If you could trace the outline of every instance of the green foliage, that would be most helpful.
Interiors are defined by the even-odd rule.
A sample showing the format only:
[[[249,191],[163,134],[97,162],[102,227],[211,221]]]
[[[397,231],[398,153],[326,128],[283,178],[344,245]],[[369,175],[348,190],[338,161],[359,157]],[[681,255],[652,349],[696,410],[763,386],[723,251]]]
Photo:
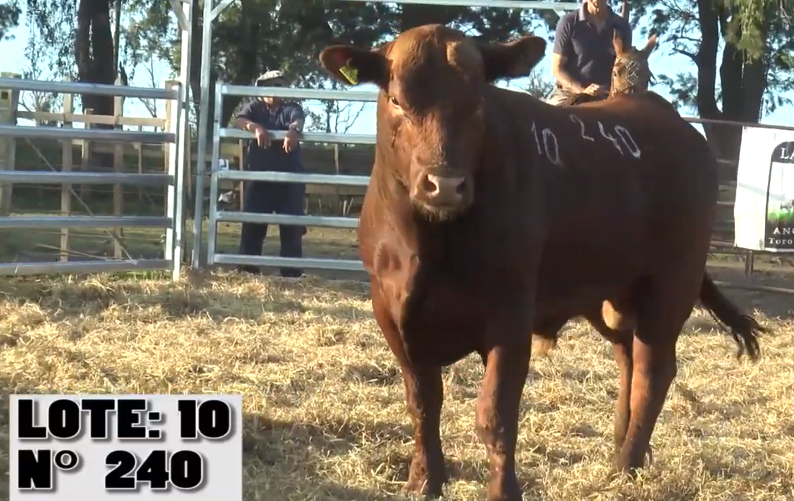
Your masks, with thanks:
[[[37,43],[46,48],[50,62],[57,77],[64,79],[73,79],[76,75],[76,67],[74,51],[75,33],[77,10],[77,1],[71,0],[27,0],[27,18],[33,37],[37,38]]]
[[[247,0],[233,3],[213,23],[211,82],[219,81],[246,85],[265,70],[278,68],[285,72],[298,87],[329,88],[333,85],[319,65],[318,56],[323,47],[336,43],[349,43],[361,46],[371,46],[388,40],[406,28],[430,22],[438,22],[464,28],[471,34],[487,40],[505,40],[531,27],[532,19],[518,10],[468,8],[417,5],[399,6],[376,3],[345,2],[333,0],[278,1],[274,0]],[[168,62],[175,74],[180,66],[180,47],[174,18],[170,13],[168,3],[156,0],[125,0],[128,23],[125,32],[131,62],[139,62],[155,56]],[[192,86],[194,103],[199,95],[201,34],[202,19],[194,23]],[[240,102],[240,98],[227,98],[223,104],[223,123],[227,121]],[[203,1],[194,0],[193,8],[198,18],[203,15]]]
[[[719,118],[715,113],[726,114],[724,118],[747,121],[756,121],[780,107],[792,103],[783,94],[794,89],[794,40],[790,12],[790,0],[666,0],[659,1],[641,0],[632,4],[635,22],[642,21],[642,36],[653,30],[660,36],[660,47],[664,50],[686,56],[696,65],[696,75],[688,71],[682,71],[675,75],[658,75],[659,81],[670,90],[678,105],[696,108],[703,114]],[[718,76],[721,83],[715,85],[710,81]]]
[[[7,1],[1,4],[0,5],[0,41],[4,40],[9,38],[8,32],[18,26],[21,12],[20,7],[17,0]]]
[[[432,22],[452,25],[486,41],[501,41],[525,32],[545,33],[551,42],[558,15],[550,10],[515,10],[351,2],[335,0],[246,0],[233,2],[213,23],[210,84],[219,81],[245,85],[266,69],[281,68],[300,87],[327,88],[332,85],[318,63],[317,56],[326,45],[345,42],[368,47],[388,40],[404,29]],[[657,75],[660,84],[669,89],[677,105],[696,110],[704,117],[756,121],[763,115],[790,103],[784,94],[794,88],[794,40],[791,17],[793,0],[632,0],[632,22],[643,39],[652,31],[658,33],[660,51],[685,55],[696,65],[696,71],[683,70],[672,75]],[[120,39],[120,60],[131,79],[136,69],[154,59],[166,61],[175,75],[180,65],[179,31],[169,2],[162,0],[120,0],[123,11]],[[60,76],[74,77],[74,30],[77,7],[81,1],[109,1],[105,0],[26,0],[29,19],[39,35],[37,41],[47,47]],[[196,105],[199,94],[203,0],[191,0],[194,12],[191,86]],[[241,99],[229,98],[223,102],[223,118],[226,122]],[[536,94],[547,87],[540,80],[530,86]],[[735,137],[723,142],[738,145]]]
[[[537,70],[533,70],[529,77],[529,81],[524,90],[534,97],[541,99],[545,98],[550,93],[556,84],[553,79]]]

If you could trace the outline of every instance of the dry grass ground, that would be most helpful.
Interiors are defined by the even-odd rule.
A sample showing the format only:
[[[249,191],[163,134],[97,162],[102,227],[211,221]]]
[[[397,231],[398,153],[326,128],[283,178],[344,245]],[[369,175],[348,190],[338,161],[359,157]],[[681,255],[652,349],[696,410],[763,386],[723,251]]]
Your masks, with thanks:
[[[400,374],[372,316],[365,284],[312,278],[299,281],[219,273],[190,282],[106,277],[0,280],[0,393],[23,392],[193,393],[212,392],[243,393],[245,406],[244,477],[247,501],[398,499],[413,445]],[[777,331],[763,340],[764,357],[760,363],[737,362],[731,338],[712,331],[710,318],[697,311],[679,345],[679,372],[654,436],[655,464],[636,481],[609,479],[612,416],[618,381],[610,347],[581,323],[569,323],[559,348],[548,357],[533,360],[522,408],[518,468],[529,499],[570,501],[581,500],[794,500],[794,322],[762,318]],[[452,479],[447,492],[450,500],[483,500],[487,477],[483,448],[474,435],[474,404],[483,370],[473,356],[445,371],[446,400],[443,412],[443,441]],[[8,471],[7,398],[0,408],[0,471]],[[0,485],[0,499],[8,499],[6,478]]]

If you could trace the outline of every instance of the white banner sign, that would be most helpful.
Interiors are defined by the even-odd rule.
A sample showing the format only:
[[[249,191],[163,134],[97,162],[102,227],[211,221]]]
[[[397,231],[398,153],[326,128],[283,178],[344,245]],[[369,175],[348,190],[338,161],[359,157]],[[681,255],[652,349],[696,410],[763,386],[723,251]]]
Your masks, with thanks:
[[[735,225],[735,245],[740,248],[771,252],[794,252],[794,131],[785,131],[744,127],[738,166],[736,195],[734,211]]]

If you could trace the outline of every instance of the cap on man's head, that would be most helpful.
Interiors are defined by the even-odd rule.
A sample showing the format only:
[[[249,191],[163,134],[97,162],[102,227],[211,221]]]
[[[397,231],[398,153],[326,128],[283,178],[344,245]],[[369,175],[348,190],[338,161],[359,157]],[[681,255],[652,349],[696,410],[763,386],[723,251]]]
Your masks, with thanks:
[[[256,83],[267,82],[277,80],[285,80],[283,72],[279,70],[269,70],[261,75],[256,79]]]

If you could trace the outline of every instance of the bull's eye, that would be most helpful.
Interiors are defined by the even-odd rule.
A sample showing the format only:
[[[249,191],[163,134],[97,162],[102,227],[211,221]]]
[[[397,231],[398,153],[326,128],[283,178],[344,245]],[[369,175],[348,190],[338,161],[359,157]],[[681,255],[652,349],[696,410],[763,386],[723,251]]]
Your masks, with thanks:
[[[395,108],[401,108],[399,101],[393,96],[389,96],[388,99],[389,103]]]

